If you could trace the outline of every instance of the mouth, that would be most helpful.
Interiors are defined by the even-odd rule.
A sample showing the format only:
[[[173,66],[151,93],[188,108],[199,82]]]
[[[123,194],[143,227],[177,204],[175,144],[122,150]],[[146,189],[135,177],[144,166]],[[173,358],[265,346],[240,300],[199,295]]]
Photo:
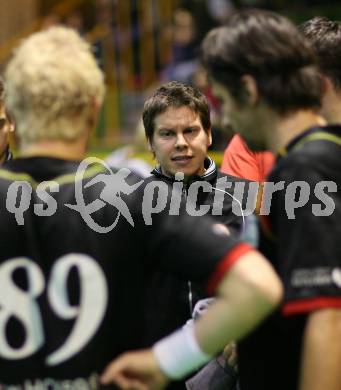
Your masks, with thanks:
[[[172,157],[171,160],[177,162],[186,162],[192,159],[194,157],[192,156],[174,156],[176,157]]]

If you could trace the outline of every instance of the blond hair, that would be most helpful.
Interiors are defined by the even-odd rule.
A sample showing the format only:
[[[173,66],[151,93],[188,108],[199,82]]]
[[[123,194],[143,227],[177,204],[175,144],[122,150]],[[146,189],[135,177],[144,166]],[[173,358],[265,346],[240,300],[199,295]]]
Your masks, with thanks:
[[[85,128],[89,113],[95,102],[102,104],[105,89],[103,73],[99,68],[88,44],[73,29],[62,27],[53,27],[49,29],[36,33],[25,39],[15,52],[6,69],[5,75],[6,81],[6,103],[17,120],[17,132],[21,140],[25,142],[35,142],[41,140],[75,140],[81,135]]]

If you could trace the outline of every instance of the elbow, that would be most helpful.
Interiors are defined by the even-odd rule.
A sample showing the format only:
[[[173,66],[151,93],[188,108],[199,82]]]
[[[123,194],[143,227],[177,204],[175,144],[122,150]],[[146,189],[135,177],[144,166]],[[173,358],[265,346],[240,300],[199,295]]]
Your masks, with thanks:
[[[249,286],[247,289],[251,300],[258,300],[264,304],[264,308],[267,308],[266,311],[271,311],[277,307],[282,301],[284,293],[282,282],[272,266],[259,252],[252,252],[245,255],[241,261],[236,264],[235,270],[239,277],[240,283],[242,280],[245,286]]]
[[[254,267],[254,271],[251,277],[253,282],[255,283],[255,286],[268,304],[270,309],[274,309],[282,302],[284,295],[284,288],[282,283],[278,275],[270,263],[264,258],[258,259],[259,263]]]
[[[275,273],[270,284],[269,282],[267,285],[262,287],[264,288],[263,293],[265,296],[270,305],[273,309],[275,308],[282,302],[284,294],[284,289],[282,284],[279,278]]]
[[[267,316],[277,308],[281,303],[283,298],[284,292],[283,286],[278,276],[277,276],[273,270],[273,274],[268,274],[266,278],[255,281],[254,280],[251,288],[252,294],[252,300],[254,304],[259,310],[259,314],[262,316]]]
[[[258,274],[253,280],[255,288],[266,303],[270,311],[274,310],[274,309],[280,305],[283,299],[284,295],[284,288],[282,282],[276,272],[270,264],[266,260],[263,264],[262,270]]]

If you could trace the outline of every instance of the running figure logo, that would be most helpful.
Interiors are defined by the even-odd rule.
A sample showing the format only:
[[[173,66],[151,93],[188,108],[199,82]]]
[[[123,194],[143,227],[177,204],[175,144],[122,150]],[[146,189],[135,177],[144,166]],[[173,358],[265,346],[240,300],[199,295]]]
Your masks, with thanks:
[[[80,213],[83,219],[91,229],[99,233],[109,233],[116,225],[121,215],[134,227],[134,222],[128,207],[121,197],[121,194],[128,195],[132,193],[142,184],[143,180],[133,185],[129,185],[125,180],[132,171],[124,168],[115,173],[113,173],[109,166],[101,159],[94,157],[90,157],[83,160],[78,167],[75,178],[75,191],[76,205],[66,204],[64,205]],[[88,188],[99,183],[104,183],[104,187],[100,194],[100,198],[93,201],[88,204],[85,204],[83,193],[83,181],[87,168],[92,164],[99,164],[105,167],[109,174],[99,173],[86,184],[84,188]],[[92,214],[109,204],[114,207],[118,212],[117,216],[111,225],[106,227],[100,225],[93,219]]]

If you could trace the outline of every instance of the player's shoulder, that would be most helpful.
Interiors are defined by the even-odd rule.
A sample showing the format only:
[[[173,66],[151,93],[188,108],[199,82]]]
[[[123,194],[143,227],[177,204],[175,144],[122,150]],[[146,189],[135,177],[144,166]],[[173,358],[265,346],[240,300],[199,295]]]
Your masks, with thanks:
[[[217,173],[217,180],[222,179],[223,179],[228,182],[235,183],[250,183],[251,181],[247,179],[238,177],[227,173],[225,173],[220,170],[218,170]]]
[[[333,158],[338,157],[341,149],[341,126],[337,125],[327,125],[329,126],[317,127],[308,130],[298,137],[298,139],[294,140],[290,146],[287,160],[287,164],[311,165],[314,166],[324,161],[328,161]]]
[[[306,151],[307,150],[301,151],[292,151],[287,155],[278,159],[277,163],[267,178],[267,182],[277,182],[281,181],[290,182],[300,180],[311,177],[319,172],[319,165],[313,159],[311,153]]]
[[[24,188],[31,189],[33,186],[34,180],[28,173],[24,172],[16,172],[11,170],[9,166],[5,165],[0,167],[0,197],[7,199],[11,194],[11,188],[17,191],[19,190],[24,191]]]

